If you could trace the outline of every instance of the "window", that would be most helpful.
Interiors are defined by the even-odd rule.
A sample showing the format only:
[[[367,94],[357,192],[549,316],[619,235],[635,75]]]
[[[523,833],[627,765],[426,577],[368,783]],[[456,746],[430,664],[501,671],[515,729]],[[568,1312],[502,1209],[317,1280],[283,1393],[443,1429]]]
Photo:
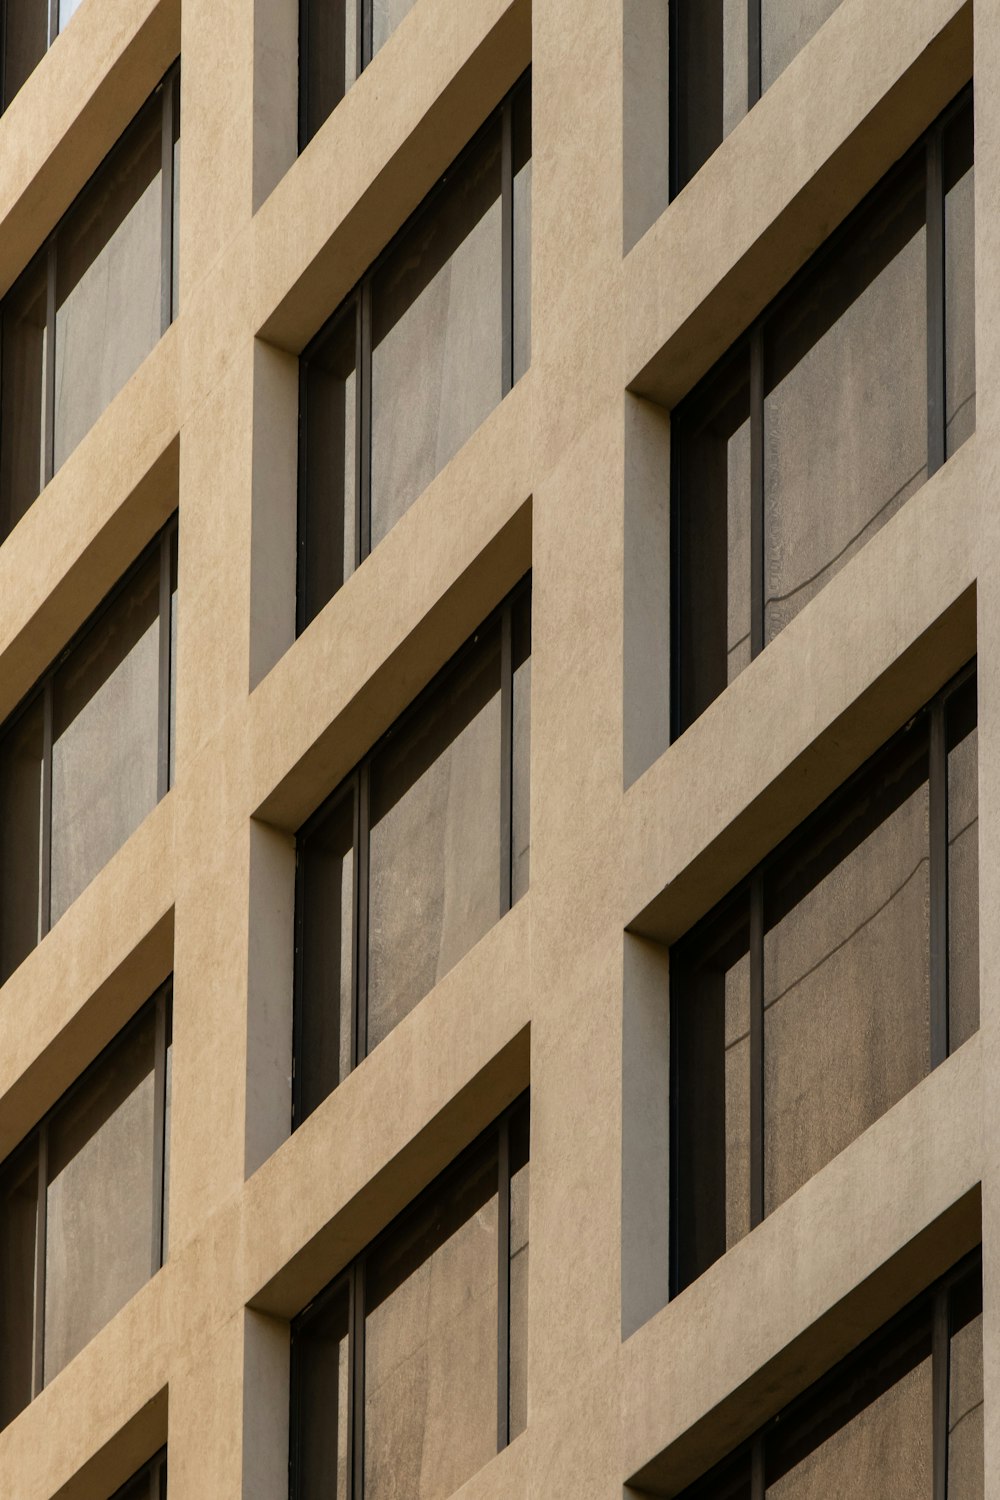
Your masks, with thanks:
[[[838,6],[840,0],[670,0],[671,101],[671,194],[679,192]]]
[[[932,1497],[936,1500],[984,1500],[984,1466],[982,1303],[981,1251],[975,1252],[784,1410],[729,1459],[685,1492],[682,1500],[805,1500],[820,1496],[863,1496]]]
[[[166,1255],[168,1200],[166,1148],[170,1109],[171,1004],[169,982],[147,1004],[0,1167],[0,1325],[4,1330],[4,1357],[0,1365],[0,1426],[5,1426],[34,1398],[160,1267]]]
[[[299,0],[299,150],[304,149],[364,68],[369,64],[413,5],[415,0]]]
[[[672,715],[674,736],[679,735],[973,431],[975,424],[973,125],[971,90],[967,89],[672,416],[673,610]]]
[[[976,681],[969,666],[670,952],[673,1128],[672,1285],[680,1291],[871,1124],[979,1028]]]
[[[82,0],[0,0],[0,34],[2,38],[2,51],[0,55],[0,111],[6,108],[78,8]]]
[[[0,303],[0,542],[8,534],[170,325],[177,307],[177,219],[179,148],[179,71],[174,67],[119,141],[38,254]]]
[[[388,1033],[527,889],[529,856],[530,590],[522,582],[302,830],[298,837],[293,1125],[301,1122]]]
[[[171,522],[0,731],[0,984],[5,981],[168,790],[173,774],[173,666],[176,646],[177,527]]]
[[[167,1500],[167,1456],[165,1447],[146,1465],[112,1496],[110,1500]]]
[[[525,1095],[292,1322],[291,1493],[294,1500],[388,1500],[403,1494],[410,1500],[438,1500],[452,1493],[526,1427],[529,1121]]]
[[[477,428],[526,369],[530,358],[530,81],[526,75],[306,351],[301,359],[298,629],[304,628]]]

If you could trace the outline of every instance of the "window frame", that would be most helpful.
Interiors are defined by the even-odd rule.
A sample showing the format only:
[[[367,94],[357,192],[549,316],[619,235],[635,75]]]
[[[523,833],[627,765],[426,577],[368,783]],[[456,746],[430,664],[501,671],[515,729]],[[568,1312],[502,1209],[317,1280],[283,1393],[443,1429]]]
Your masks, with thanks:
[[[176,512],[108,593],[7,718],[0,725],[0,756],[8,736],[27,712],[42,699],[44,727],[41,785],[41,822],[39,884],[39,933],[34,948],[52,931],[51,903],[54,687],[57,674],[154,557],[159,559],[158,650],[157,804],[161,801],[173,783],[174,757],[171,741],[171,687],[176,675],[171,639],[171,609],[174,545],[179,532]]]
[[[0,116],[8,108],[20,89],[8,98],[6,89],[7,53],[7,0],[0,0]],[[60,26],[59,15],[59,0],[43,0],[47,14],[46,23],[46,45],[34,66],[32,73],[38,67],[65,28]]]
[[[764,449],[765,345],[769,322],[825,267],[839,255],[861,219],[881,197],[889,200],[920,158],[924,159],[926,243],[927,427],[927,483],[947,459],[945,200],[944,146],[947,129],[974,101],[974,86],[971,80],[861,201],[671,412],[670,493],[670,740],[672,744],[706,711],[704,707],[685,723],[682,697],[685,582],[683,563],[683,516],[692,503],[683,493],[682,456],[688,412],[698,406],[729,366],[744,358],[748,365],[750,445],[750,663],[766,648],[765,619],[765,453]]]
[[[151,1189],[153,1207],[150,1265],[150,1278],[165,1264],[166,1146],[166,1077],[167,1055],[172,1040],[173,980],[172,974],[150,996],[0,1163],[2,1169],[34,1147],[37,1175],[37,1202],[34,1235],[34,1297],[32,1315],[31,1394],[22,1411],[41,1394],[46,1385],[44,1365],[46,1310],[46,1278],[48,1135],[53,1122],[78,1093],[90,1083],[114,1051],[153,1013],[155,1017],[154,1075],[153,1166]]]
[[[113,156],[127,140],[134,126],[160,93],[161,183],[161,213],[160,256],[161,299],[160,339],[178,315],[173,283],[175,278],[174,163],[174,133],[179,124],[180,94],[180,59],[176,60],[97,167],[0,302],[1,312],[8,295],[17,291],[23,281],[44,266],[45,296],[45,316],[43,334],[44,385],[41,395],[41,423],[43,458],[39,491],[28,507],[34,504],[55,475],[56,371],[55,345],[59,243],[83,197],[102,174]],[[0,532],[0,546],[13,529]],[[2,352],[3,320],[0,316],[0,356]],[[0,445],[5,439],[0,427]]]
[[[928,929],[930,1073],[949,1058],[949,953],[948,704],[977,674],[977,657],[973,657],[899,730],[799,824],[730,891],[670,947],[671,956],[693,944],[725,914],[745,903],[749,932],[749,1045],[748,1234],[765,1220],[765,1013],[764,954],[766,933],[764,896],[766,880],[792,849],[808,841],[813,830],[822,827],[838,806],[850,807],[852,796],[880,761],[889,759],[923,719],[928,720],[928,846],[929,916]],[[712,1260],[687,1280],[682,1280],[680,1265],[680,1225],[688,1216],[688,1206],[682,1199],[681,1138],[687,1127],[682,1120],[682,1062],[679,1048],[671,1045],[669,1067],[669,1297],[672,1301],[716,1262]],[[669,983],[670,1036],[678,1036],[678,1011],[691,1005],[690,998],[679,990],[678,965],[672,962]]]
[[[349,1308],[347,1365],[349,1373],[346,1464],[348,1500],[364,1500],[365,1378],[365,1269],[367,1261],[397,1234],[408,1218],[466,1170],[470,1162],[496,1137],[498,1226],[497,1231],[498,1277],[497,1322],[497,1453],[510,1444],[510,1311],[511,1161],[510,1140],[512,1120],[524,1111],[529,1135],[528,1160],[530,1164],[530,1090],[523,1090],[510,1105],[396,1215],[386,1227],[303,1307],[290,1323],[289,1500],[301,1500],[302,1402],[300,1392],[301,1377],[296,1348],[303,1326],[346,1288]]]
[[[109,1500],[125,1500],[133,1486],[147,1473],[149,1480],[149,1500],[167,1500],[167,1447],[165,1446],[138,1470],[121,1486],[115,1491]]]
[[[501,127],[501,402],[515,385],[514,272],[515,249],[514,216],[515,106],[523,92],[528,92],[530,108],[531,70],[529,66],[486,120],[302,351],[299,362],[296,575],[296,636],[301,635],[314,616],[308,615],[308,526],[311,485],[316,482],[309,469],[308,390],[310,360],[322,351],[329,338],[353,311],[355,322],[354,572],[371,553],[372,402],[371,395],[373,342],[372,285],[381,270],[424,216],[433,214],[436,203],[499,122]]]
[[[745,1486],[750,1500],[766,1500],[766,1450],[768,1434],[780,1432],[783,1423],[793,1419],[805,1407],[828,1394],[832,1405],[837,1391],[847,1382],[855,1370],[865,1369],[874,1355],[891,1353],[893,1336],[916,1324],[922,1312],[926,1317],[931,1346],[932,1382],[931,1439],[932,1446],[933,1500],[947,1500],[948,1478],[950,1341],[952,1332],[951,1293],[963,1290],[978,1270],[980,1293],[982,1285],[982,1245],[962,1257],[945,1273],[784,1406],[771,1419],[679,1495],[678,1500],[712,1500],[716,1485],[727,1482]],[[741,1464],[746,1468],[744,1480],[735,1472]]]
[[[295,914],[295,947],[293,993],[293,1052],[291,1125],[292,1132],[307,1118],[302,1097],[303,1013],[309,1002],[305,993],[305,862],[302,856],[303,845],[347,799],[353,800],[352,870],[352,955],[350,1064],[346,1079],[367,1056],[367,960],[371,766],[385,746],[433,703],[446,682],[461,669],[480,644],[481,638],[497,624],[500,629],[500,836],[498,842],[498,922],[513,906],[514,846],[513,808],[514,752],[514,639],[515,611],[527,599],[530,621],[531,577],[530,571],[486,618],[325,799],[296,833]]]

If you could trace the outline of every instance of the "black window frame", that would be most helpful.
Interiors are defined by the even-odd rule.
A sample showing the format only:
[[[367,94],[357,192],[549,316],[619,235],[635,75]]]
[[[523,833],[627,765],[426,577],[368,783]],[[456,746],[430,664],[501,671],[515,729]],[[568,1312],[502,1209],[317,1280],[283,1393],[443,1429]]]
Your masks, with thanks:
[[[166,1171],[166,1079],[167,1053],[172,1041],[173,975],[161,984],[0,1163],[0,1170],[34,1147],[37,1164],[37,1199],[34,1259],[34,1297],[32,1320],[31,1396],[22,1411],[41,1394],[46,1385],[44,1366],[46,1295],[47,1194],[48,1132],[53,1121],[79,1091],[91,1082],[113,1052],[154,1013],[155,1017],[153,1163],[151,1190],[153,1208],[150,1265],[150,1279],[165,1265]]]
[[[855,792],[879,767],[907,754],[913,734],[928,734],[928,819],[929,921],[928,925],[930,1073],[947,1060],[950,1054],[949,954],[948,704],[977,676],[977,657],[973,657],[927,703],[750,871],[732,890],[671,946],[669,990],[670,1036],[678,1037],[682,1024],[678,1014],[692,1003],[683,990],[685,949],[692,947],[726,914],[732,912],[735,925],[741,905],[745,911],[748,928],[750,1033],[749,1037],[748,1234],[765,1220],[765,982],[765,882],[773,870],[779,869],[788,854],[809,840],[812,829],[821,829],[840,807],[849,807]],[[711,1260],[684,1280],[681,1269],[681,1227],[687,1219],[680,1145],[686,1128],[681,1101],[685,1091],[679,1046],[671,1046],[669,1066],[669,1296],[672,1301],[716,1262]]]
[[[302,1098],[303,1012],[309,1002],[305,993],[305,875],[302,846],[348,798],[354,802],[352,917],[352,1017],[349,1076],[367,1056],[367,959],[370,820],[370,767],[385,745],[428,707],[453,675],[459,673],[486,633],[499,624],[501,634],[500,833],[498,852],[498,922],[513,908],[514,839],[513,816],[514,734],[513,700],[515,611],[527,599],[530,620],[531,576],[528,572],[455,653],[296,833],[295,944],[293,999],[292,1131],[307,1119]]]
[[[167,1500],[167,1447],[164,1446],[110,1497],[110,1500],[123,1500],[145,1473],[149,1480],[149,1500]]]
[[[171,638],[171,603],[178,521],[176,512],[100,603],[0,727],[0,754],[6,739],[23,716],[42,698],[44,731],[41,796],[41,846],[39,880],[39,933],[35,947],[45,938],[55,925],[51,917],[53,702],[54,683],[61,667],[67,662],[150,561],[159,558],[158,661],[157,804],[161,801],[173,783],[174,765],[171,717],[172,687],[176,674]]]
[[[779,1439],[805,1408],[828,1397],[832,1413],[839,1393],[892,1357],[893,1351],[921,1333],[929,1340],[932,1365],[931,1440],[932,1444],[933,1500],[948,1500],[949,1395],[950,1341],[954,1326],[953,1295],[959,1303],[963,1293],[978,1290],[978,1307],[982,1309],[982,1246],[965,1256],[805,1390],[791,1400],[777,1414],[694,1483],[682,1491],[677,1500],[713,1500],[714,1495],[748,1494],[748,1500],[766,1500],[768,1437]]]
[[[372,356],[373,344],[372,285],[382,267],[425,215],[432,215],[438,200],[500,121],[502,141],[501,160],[501,402],[516,383],[514,373],[514,217],[515,105],[525,92],[531,102],[531,70],[529,66],[436,183],[303,350],[299,358],[296,634],[301,634],[310,622],[308,591],[308,525],[311,483],[308,434],[308,397],[309,363],[352,312],[355,320],[355,425],[354,504],[355,572],[371,552]]]
[[[23,283],[44,265],[46,311],[43,338],[45,377],[42,399],[42,435],[44,456],[40,488],[32,505],[55,475],[55,381],[56,375],[55,336],[59,242],[79,203],[104,171],[108,163],[127,142],[134,125],[141,119],[159,93],[161,104],[161,339],[176,317],[177,309],[174,293],[175,188],[174,155],[175,133],[179,139],[180,81],[180,59],[173,63],[50,233],[5,295],[15,294]],[[7,531],[0,530],[0,546],[12,528]],[[0,337],[2,341],[3,321],[0,317]],[[0,429],[0,446],[3,442],[3,433]]]
[[[347,1450],[348,1500],[364,1500],[365,1353],[365,1268],[367,1261],[398,1233],[423,1205],[461,1177],[471,1162],[496,1138],[498,1177],[497,1413],[497,1453],[510,1443],[510,1260],[512,1159],[511,1150],[511,1123],[523,1116],[529,1146],[526,1161],[530,1163],[530,1090],[525,1090],[355,1257],[290,1321],[289,1500],[299,1500],[301,1480],[302,1412],[297,1344],[304,1326],[346,1288],[349,1301],[348,1328],[348,1354],[349,1384]]]
[[[685,421],[728,368],[745,359],[749,364],[750,444],[750,663],[765,649],[765,447],[764,443],[765,367],[765,338],[770,320],[849,244],[858,223],[882,197],[889,200],[923,156],[926,192],[927,481],[943,466],[947,457],[945,215],[944,138],[949,127],[974,101],[974,84],[970,81],[826,240],[671,413],[670,494],[670,740],[674,743],[709,705],[684,720],[682,639],[684,635],[685,570],[683,564],[683,515],[692,502],[683,496],[682,455]]]

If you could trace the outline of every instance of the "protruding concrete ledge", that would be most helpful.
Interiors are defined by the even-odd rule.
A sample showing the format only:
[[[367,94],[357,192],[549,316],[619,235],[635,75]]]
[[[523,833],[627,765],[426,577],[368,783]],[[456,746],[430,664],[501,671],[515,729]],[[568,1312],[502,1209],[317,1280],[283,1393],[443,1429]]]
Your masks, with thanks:
[[[685,931],[916,711],[975,651],[978,512],[976,440],[974,436],[849,562],[626,794],[626,926],[668,943]]]
[[[249,1181],[243,1194],[241,1264],[244,1268],[244,1300],[257,1309],[286,1318],[295,1314],[529,1084],[530,966],[530,893],[465,956]]]
[[[250,696],[252,811],[263,820],[293,832],[531,566],[531,377],[529,371],[427,489]]]
[[[845,0],[636,246],[625,261],[627,333],[626,381],[636,393],[672,407],[699,379],[972,76],[972,4],[961,0]]]
[[[173,796],[169,792],[0,989],[0,1161],[17,1144],[171,971],[173,954]]]
[[[163,1329],[170,1326],[169,1268],[147,1283],[0,1435],[0,1494],[21,1500],[105,1500],[167,1441],[168,1385]]]
[[[0,118],[0,294],[6,291],[60,219],[180,52],[181,0],[95,0],[82,6]]]
[[[623,1346],[624,1472],[637,1490],[671,1497],[704,1472],[981,1240],[980,1185],[982,1167],[980,1043],[977,1035],[929,1076]]]
[[[403,223],[531,61],[531,0],[419,0],[255,216],[257,330],[266,340],[297,354]]]
[[[14,708],[178,506],[178,347],[175,326],[163,337],[0,547],[0,722]]]

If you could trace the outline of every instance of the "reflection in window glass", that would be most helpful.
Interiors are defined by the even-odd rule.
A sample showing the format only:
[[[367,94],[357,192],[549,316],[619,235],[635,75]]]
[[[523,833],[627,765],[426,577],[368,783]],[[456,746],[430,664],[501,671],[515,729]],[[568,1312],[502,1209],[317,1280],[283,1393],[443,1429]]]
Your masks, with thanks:
[[[499,402],[530,363],[531,169],[530,82],[523,78],[301,356],[300,499],[297,626],[304,629],[357,566],[386,535]]]
[[[0,983],[7,978],[149,813],[170,785],[175,671],[177,551],[175,523],[169,524],[129,575],[100,608],[22,706],[0,730]],[[161,609],[169,602],[170,616],[161,620]]]
[[[837,7],[841,0],[761,0],[761,88],[766,91]]]
[[[24,274],[0,304],[0,540],[9,533],[31,505],[44,483],[45,459],[44,400],[46,377],[46,261],[42,256]]]
[[[159,558],[154,556],[91,630],[55,676],[53,691],[51,921],[55,922],[156,804],[158,791],[159,719]]]
[[[948,1500],[982,1500],[984,1493],[981,1252],[977,1251],[776,1415],[749,1442],[700,1481],[684,1491],[681,1500],[799,1500],[825,1500],[829,1497],[864,1496],[883,1500],[929,1500],[932,1495],[947,1493]],[[935,1392],[947,1392],[947,1411],[935,1407]],[[951,1329],[951,1338],[935,1336],[940,1328]]]
[[[46,52],[48,44],[49,0],[6,0],[3,15],[3,96],[0,100],[0,108],[6,108]]]
[[[525,1428],[527,1417],[528,1193],[529,1118],[526,1096],[507,1111],[293,1322],[291,1352],[291,1493],[294,1500],[424,1500],[444,1500]]]
[[[297,1125],[382,1040],[527,890],[530,866],[530,589],[523,583],[476,633],[298,835],[297,938],[294,1120]]]
[[[672,727],[677,737],[897,512],[973,428],[975,407],[972,128],[972,91],[966,89],[672,415]]]
[[[4,1333],[4,1358],[0,1372],[0,1428],[10,1421],[124,1305],[162,1263],[164,1252],[163,1206],[166,1195],[165,1139],[169,1123],[170,1075],[170,985],[152,998],[6,1161],[0,1164],[0,1316]]]
[[[672,1183],[672,1280],[675,1291],[685,1287],[897,1102],[978,1027],[975,675],[968,667],[749,876],[729,897],[670,949],[671,1056],[674,1111]],[[932,901],[946,911],[945,966],[931,964]],[[949,805],[948,825],[930,816],[930,807]],[[931,756],[931,741],[949,753]]]

